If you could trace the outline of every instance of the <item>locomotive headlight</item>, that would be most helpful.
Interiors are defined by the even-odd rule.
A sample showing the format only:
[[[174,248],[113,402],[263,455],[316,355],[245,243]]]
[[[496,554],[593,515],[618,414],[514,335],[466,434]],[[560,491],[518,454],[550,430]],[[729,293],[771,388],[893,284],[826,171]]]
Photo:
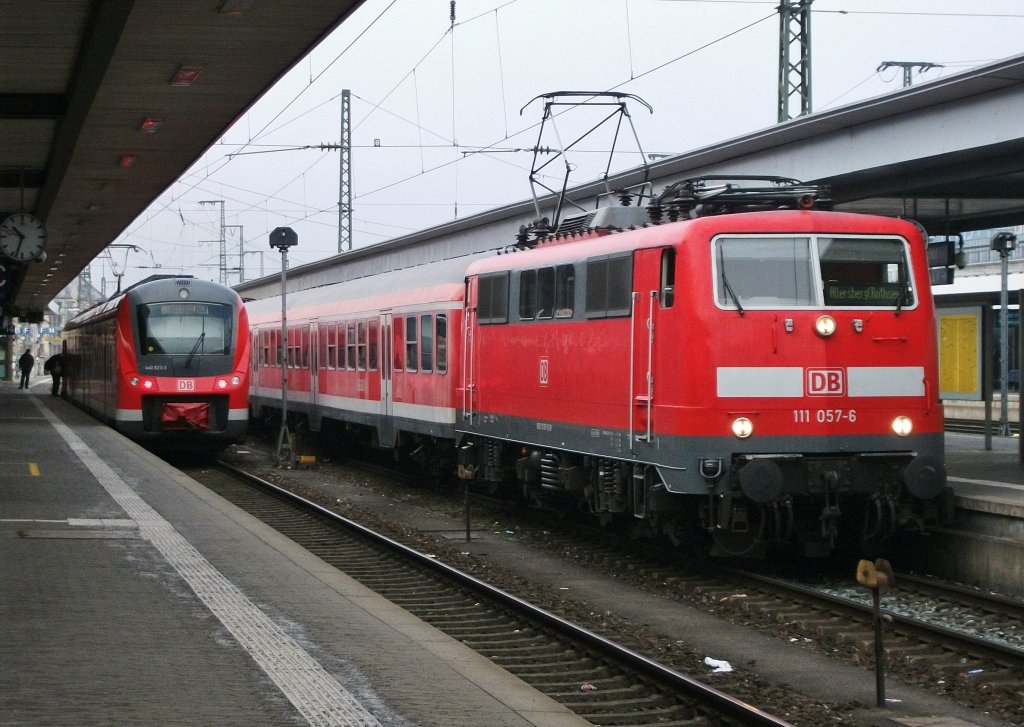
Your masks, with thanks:
[[[753,432],[753,424],[747,417],[739,417],[733,421],[731,429],[734,435],[738,438],[744,439],[750,436]]]
[[[229,386],[227,380],[223,379],[217,379],[217,380],[216,384],[219,389],[225,389]]]
[[[140,382],[140,380],[138,376],[132,376],[129,381],[132,386],[138,386]]]
[[[891,426],[894,432],[898,435],[904,437],[911,434],[913,427],[911,419],[905,416],[898,416],[893,421]]]
[[[143,388],[148,389],[153,389],[155,386],[155,382],[151,379],[144,379],[143,382]]]
[[[819,335],[824,338],[830,337],[835,332],[837,325],[835,319],[829,315],[822,315],[815,321],[815,329],[818,334]]]

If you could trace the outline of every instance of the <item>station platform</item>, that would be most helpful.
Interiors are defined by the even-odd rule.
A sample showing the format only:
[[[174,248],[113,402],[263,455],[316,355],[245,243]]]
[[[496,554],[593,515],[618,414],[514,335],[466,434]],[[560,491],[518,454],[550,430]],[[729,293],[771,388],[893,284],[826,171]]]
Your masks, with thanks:
[[[157,725],[563,725],[588,724],[500,668],[345,576],[60,398],[50,397],[48,378],[26,391],[9,382],[0,382],[0,725]]]

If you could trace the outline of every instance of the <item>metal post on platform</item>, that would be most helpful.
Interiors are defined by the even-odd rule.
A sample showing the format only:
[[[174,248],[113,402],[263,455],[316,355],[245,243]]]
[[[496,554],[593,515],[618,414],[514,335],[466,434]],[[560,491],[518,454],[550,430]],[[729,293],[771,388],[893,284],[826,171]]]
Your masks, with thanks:
[[[996,232],[991,241],[990,247],[999,254],[1001,262],[1000,313],[1000,388],[1001,392],[999,436],[1010,437],[1008,413],[1009,340],[1008,323],[1008,258],[1017,245],[1017,238],[1012,232]]]
[[[281,322],[281,341],[279,355],[281,370],[282,404],[281,426],[278,437],[276,455],[278,465],[290,468],[294,465],[295,459],[293,439],[288,427],[287,402],[288,360],[287,328],[287,249],[298,244],[297,235],[291,228],[281,227],[273,230],[270,236],[270,246],[279,250],[282,256],[281,271],[281,299],[282,303]]]

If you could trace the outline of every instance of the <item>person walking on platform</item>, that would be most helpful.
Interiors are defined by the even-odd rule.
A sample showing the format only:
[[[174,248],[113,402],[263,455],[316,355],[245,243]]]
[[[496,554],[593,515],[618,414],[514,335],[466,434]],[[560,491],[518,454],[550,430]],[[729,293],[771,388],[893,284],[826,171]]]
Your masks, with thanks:
[[[19,389],[28,389],[31,372],[35,364],[35,359],[27,348],[19,359],[19,366],[21,374]]]
[[[58,352],[47,359],[44,364],[44,372],[49,373],[52,378],[52,388],[51,392],[52,396],[57,396],[60,392],[61,383],[63,372],[63,364],[62,355]]]

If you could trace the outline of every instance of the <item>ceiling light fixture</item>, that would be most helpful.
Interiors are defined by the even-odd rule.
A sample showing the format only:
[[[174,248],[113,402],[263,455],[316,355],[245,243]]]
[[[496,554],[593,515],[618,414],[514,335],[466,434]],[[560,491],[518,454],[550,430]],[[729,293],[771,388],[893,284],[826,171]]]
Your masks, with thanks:
[[[197,82],[201,75],[203,70],[201,67],[180,66],[170,80],[170,85],[180,87],[187,87],[192,85]]]
[[[159,130],[163,122],[162,118],[145,117],[139,125],[139,132],[147,134],[154,134]]]

